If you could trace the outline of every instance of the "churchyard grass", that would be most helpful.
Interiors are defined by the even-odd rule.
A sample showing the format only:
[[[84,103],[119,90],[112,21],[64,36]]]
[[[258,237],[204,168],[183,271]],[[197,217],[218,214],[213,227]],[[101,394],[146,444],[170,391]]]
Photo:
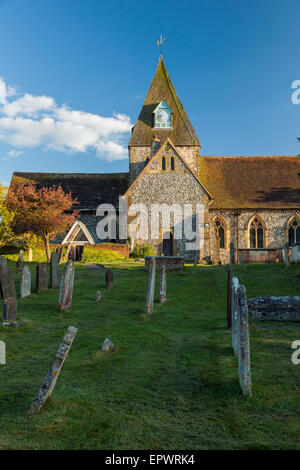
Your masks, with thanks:
[[[87,271],[82,264],[76,264],[72,310],[68,312],[58,311],[59,287],[18,300],[18,318],[27,321],[17,328],[0,327],[0,339],[7,343],[7,365],[0,365],[0,449],[300,449],[300,367],[291,363],[291,343],[300,338],[300,323],[250,321],[251,374],[253,398],[243,397],[239,388],[237,360],[231,348],[231,331],[226,328],[226,266],[187,266],[180,272],[167,272],[167,303],[159,305],[159,275],[157,275],[153,317],[145,316],[146,278],[142,263],[130,261],[105,264],[114,270],[114,287],[105,290],[105,271]],[[274,295],[300,295],[300,265],[293,265],[288,269],[281,265],[233,266],[233,273],[246,288],[248,297]],[[53,360],[54,355],[66,330],[71,325],[79,329],[52,395],[37,416],[27,421],[26,414]],[[101,344],[106,337],[111,337],[117,351],[110,353],[100,352]],[[35,293],[35,263],[31,263],[33,285],[31,290]],[[100,303],[95,300],[96,290],[102,290]],[[17,280],[16,263],[10,263]]]

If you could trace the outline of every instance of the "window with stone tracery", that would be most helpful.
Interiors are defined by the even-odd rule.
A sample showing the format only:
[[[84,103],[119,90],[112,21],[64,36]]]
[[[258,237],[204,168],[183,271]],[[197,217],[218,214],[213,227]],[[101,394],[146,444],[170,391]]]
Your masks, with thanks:
[[[288,237],[289,245],[292,245],[296,243],[300,243],[300,223],[297,217],[293,217],[293,219],[289,222],[288,229]]]
[[[254,217],[250,223],[249,232],[250,248],[264,248],[264,244],[265,230],[263,221],[258,217]]]
[[[215,228],[216,232],[219,242],[219,246],[221,249],[225,249],[226,243],[226,228],[225,223],[223,219],[219,217],[217,217],[214,221]]]

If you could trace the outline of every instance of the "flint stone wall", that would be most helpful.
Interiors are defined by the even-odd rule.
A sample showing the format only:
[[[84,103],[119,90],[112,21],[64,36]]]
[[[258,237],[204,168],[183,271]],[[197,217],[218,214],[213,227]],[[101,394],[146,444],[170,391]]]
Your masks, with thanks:
[[[257,319],[265,320],[284,321],[300,321],[300,296],[284,296],[280,297],[276,296],[271,296],[269,297],[259,297],[248,299],[248,309],[250,318]]]

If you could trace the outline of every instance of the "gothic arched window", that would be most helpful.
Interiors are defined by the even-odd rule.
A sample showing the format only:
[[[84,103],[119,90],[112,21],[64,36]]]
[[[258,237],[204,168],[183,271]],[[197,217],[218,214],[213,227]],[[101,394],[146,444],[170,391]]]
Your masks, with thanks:
[[[250,224],[249,231],[250,248],[264,248],[264,243],[265,231],[264,224],[261,218],[257,216],[252,219],[252,220]]]
[[[216,232],[219,242],[219,246],[221,249],[225,249],[226,245],[226,228],[224,220],[220,217],[217,217],[214,221],[215,228]]]
[[[294,217],[290,220],[290,221],[288,225],[288,237],[289,245],[295,244],[296,243],[300,243],[300,223],[298,218]]]
[[[174,171],[175,169],[175,161],[174,157],[171,157],[171,170]]]
[[[165,171],[166,169],[166,159],[163,155],[162,160],[162,170]]]

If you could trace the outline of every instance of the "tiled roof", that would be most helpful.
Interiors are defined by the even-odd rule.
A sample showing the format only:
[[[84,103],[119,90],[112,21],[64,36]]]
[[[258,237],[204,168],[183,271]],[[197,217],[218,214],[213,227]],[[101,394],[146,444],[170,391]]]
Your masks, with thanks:
[[[13,174],[12,181],[16,178],[23,178],[37,182],[39,187],[43,186],[47,187],[55,185],[56,186],[61,185],[65,192],[71,192],[73,199],[78,198],[80,205],[74,207],[83,210],[96,210],[99,204],[105,203],[112,204],[117,208],[119,203],[118,197],[123,195],[126,191],[128,187],[128,173],[93,174],[71,173],[36,173],[16,172]]]
[[[210,208],[224,209],[247,208],[300,208],[300,156],[236,156],[232,157],[210,156],[200,156],[199,162],[200,172],[200,179],[214,198]]]

